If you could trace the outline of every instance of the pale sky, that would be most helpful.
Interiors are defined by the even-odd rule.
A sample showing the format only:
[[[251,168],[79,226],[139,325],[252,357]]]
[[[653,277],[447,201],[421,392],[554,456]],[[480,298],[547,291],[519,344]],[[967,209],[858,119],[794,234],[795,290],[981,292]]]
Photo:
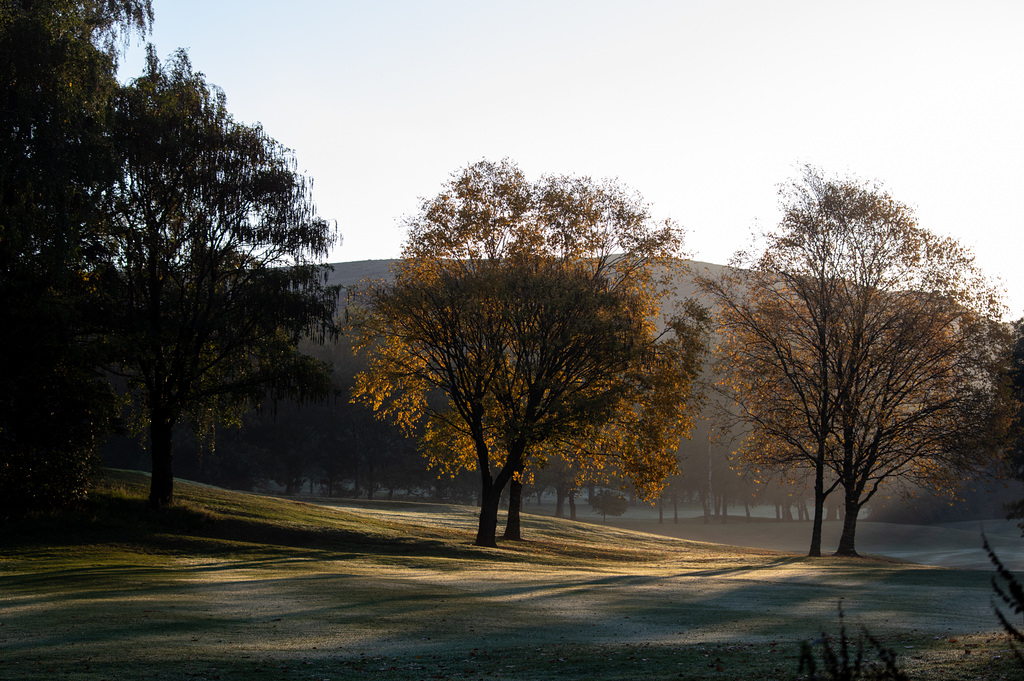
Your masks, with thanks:
[[[436,195],[452,173],[480,159],[512,158],[532,179],[548,172],[617,179],[642,194],[658,218],[670,217],[685,227],[691,257],[721,264],[750,241],[751,232],[776,223],[778,185],[798,176],[803,164],[882,183],[895,198],[915,208],[922,227],[957,238],[974,251],[984,272],[1005,284],[1013,320],[1024,314],[1024,68],[1024,3],[1019,0],[845,0],[659,0],[403,0],[291,0],[154,0],[156,18],[152,41],[163,59],[182,46],[209,82],[222,87],[237,121],[262,124],[270,135],[295,152],[300,169],[314,179],[314,197],[322,217],[336,220],[345,240],[330,256],[332,262],[394,258],[404,239],[400,219],[417,211],[420,198]],[[141,49],[134,49],[121,67],[123,80],[142,73]]]

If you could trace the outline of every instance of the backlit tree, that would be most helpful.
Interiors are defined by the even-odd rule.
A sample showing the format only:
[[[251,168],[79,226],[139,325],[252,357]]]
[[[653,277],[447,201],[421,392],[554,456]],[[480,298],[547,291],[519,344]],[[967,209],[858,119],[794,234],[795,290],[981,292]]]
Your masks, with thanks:
[[[671,273],[682,242],[672,223],[654,224],[643,204],[616,184],[560,176],[529,183],[514,164],[483,161],[454,176],[441,195],[424,202],[421,212],[409,221],[409,236],[392,280],[365,289],[355,323],[369,357],[368,369],[357,380],[355,397],[373,404],[380,415],[410,427],[426,415],[428,450],[437,462],[453,469],[475,467],[481,478],[481,512],[476,544],[494,546],[499,498],[507,485],[524,470],[541,443],[588,434],[622,446],[615,448],[639,487],[654,492],[674,466],[674,446],[688,430],[700,353],[699,320],[678,322],[676,334],[660,322],[661,275]],[[435,390],[446,397],[435,407],[426,398]]]
[[[138,396],[141,419],[148,430],[152,457],[151,505],[166,506],[173,500],[172,435],[175,424],[186,418],[196,427],[207,430],[217,421],[237,419],[246,405],[259,400],[268,388],[279,393],[328,390],[329,376],[320,363],[296,350],[299,339],[308,334],[317,339],[332,329],[337,291],[325,285],[323,266],[315,265],[336,239],[333,226],[316,215],[307,179],[296,172],[292,154],[266,135],[260,126],[238,124],[228,112],[223,94],[207,84],[181,51],[163,65],[150,50],[145,73],[122,91],[115,110],[113,140],[119,152],[119,180],[111,194],[112,230],[107,246],[110,258],[104,281],[113,318],[119,371]]]
[[[810,555],[820,555],[820,528],[825,497],[840,485],[844,492],[844,528],[838,554],[855,555],[855,529],[859,511],[885,481],[910,481],[945,490],[956,476],[989,461],[1005,425],[1006,407],[1001,371],[1007,348],[998,294],[975,267],[972,256],[954,241],[919,228],[911,210],[877,187],[852,180],[832,180],[809,168],[802,180],[785,189],[782,221],[757,257],[736,260],[737,269],[702,284],[721,310],[721,343],[718,367],[752,433],[743,450],[752,464],[787,469],[806,467],[814,477],[815,513]]]

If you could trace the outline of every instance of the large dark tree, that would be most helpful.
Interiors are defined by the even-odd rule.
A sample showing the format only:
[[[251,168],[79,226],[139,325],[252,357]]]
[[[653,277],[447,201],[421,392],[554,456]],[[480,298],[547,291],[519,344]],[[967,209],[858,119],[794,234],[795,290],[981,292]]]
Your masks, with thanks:
[[[1012,428],[1010,444],[1007,448],[1004,457],[1010,476],[1018,480],[1024,481],[1024,317],[1013,323],[1013,343],[1008,370],[1008,380],[1016,413]],[[1009,518],[1024,519],[1024,498],[1008,505],[1007,509]],[[1019,525],[1024,532],[1024,520]]]
[[[194,71],[183,51],[162,65],[150,49],[145,73],[122,91],[117,101],[111,135],[119,154],[118,180],[111,195],[112,235],[107,245],[112,256],[106,280],[117,340],[118,368],[138,395],[141,419],[148,429],[152,458],[151,504],[162,507],[173,501],[172,436],[174,425],[186,417],[197,428],[207,429],[215,422],[239,417],[241,408],[264,395],[266,389],[295,391],[326,390],[330,377],[320,363],[298,352],[296,343],[306,334],[320,337],[332,328],[337,292],[325,284],[325,271],[314,262],[325,255],[335,239],[333,226],[316,215],[308,181],[296,171],[292,155],[264,133],[261,127],[238,124],[226,109],[225,96]]]
[[[651,222],[645,206],[618,185],[568,177],[551,177],[530,184],[513,164],[484,161],[455,176],[442,195],[425,202],[420,215],[412,219],[404,255],[391,280],[369,288],[363,301],[366,313],[357,320],[370,356],[368,369],[357,379],[356,396],[373,404],[382,416],[410,425],[427,413],[426,441],[436,464],[448,469],[476,468],[481,481],[481,510],[476,544],[494,547],[499,499],[506,486],[521,477],[531,458],[545,442],[574,440],[591,453],[613,452],[639,488],[655,492],[675,464],[674,453],[679,437],[688,431],[700,353],[699,324],[677,323],[674,336],[660,325],[658,271],[669,271],[681,242],[673,225]],[[447,399],[435,406],[426,399],[431,391],[441,391]],[[518,537],[518,527],[511,525],[505,536]]]
[[[111,413],[112,401],[109,389],[95,372],[100,360],[94,264],[102,250],[102,197],[116,175],[105,133],[111,96],[116,92],[116,47],[122,37],[148,30],[153,17],[149,0],[71,1],[13,1],[0,3],[0,299],[0,471],[0,514],[57,507],[83,495],[93,454]]]

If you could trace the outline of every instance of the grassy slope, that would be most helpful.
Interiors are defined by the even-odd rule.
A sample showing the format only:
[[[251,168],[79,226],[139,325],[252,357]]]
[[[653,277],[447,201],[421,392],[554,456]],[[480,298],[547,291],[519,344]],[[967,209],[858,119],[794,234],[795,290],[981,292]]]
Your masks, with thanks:
[[[905,665],[920,678],[969,678],[1012,673],[990,606],[986,572],[935,569],[881,561],[810,560],[797,555],[706,544],[526,515],[526,543],[507,543],[497,550],[473,547],[474,509],[420,504],[361,503],[331,508],[180,483],[176,507],[159,514],[145,508],[146,477],[134,473],[110,472],[83,514],[6,528],[0,536],[0,678],[383,678],[793,678],[799,641],[838,627],[835,606],[841,598],[852,630],[862,623],[898,650]]]

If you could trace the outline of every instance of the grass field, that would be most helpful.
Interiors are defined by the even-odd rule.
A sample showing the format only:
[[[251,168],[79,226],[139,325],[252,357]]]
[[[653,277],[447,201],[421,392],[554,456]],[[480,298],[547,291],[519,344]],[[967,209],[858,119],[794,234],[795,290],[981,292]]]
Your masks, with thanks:
[[[147,479],[138,473],[110,472],[84,513],[70,518],[45,519],[3,529],[0,565],[0,679],[796,679],[800,641],[840,632],[836,609],[840,600],[852,635],[863,625],[895,651],[913,679],[1020,678],[990,606],[989,571],[917,566],[890,560],[807,559],[800,554],[705,543],[531,515],[524,516],[524,540],[488,550],[471,546],[476,519],[472,507],[362,501],[334,507],[247,495],[179,482],[177,506],[162,513],[149,512],[144,503]]]
[[[858,522],[857,541],[858,552],[867,555],[935,566],[991,570],[992,564],[983,548],[982,535],[983,531],[1001,559],[1011,569],[1024,573],[1024,541],[1016,520],[992,519],[981,521],[965,521],[931,525],[903,524],[862,519]],[[706,524],[699,506],[684,507],[675,523],[670,513],[659,523],[657,508],[638,505],[630,507],[624,516],[606,520],[610,526],[692,540],[771,549],[786,552],[806,553],[810,546],[811,522],[781,522],[766,516],[744,517],[742,506],[724,522],[719,517]],[[834,520],[823,522],[823,553],[834,552],[838,545],[843,522]],[[579,517],[586,522],[603,523],[584,504]],[[532,506],[540,513],[552,516],[553,508]]]

